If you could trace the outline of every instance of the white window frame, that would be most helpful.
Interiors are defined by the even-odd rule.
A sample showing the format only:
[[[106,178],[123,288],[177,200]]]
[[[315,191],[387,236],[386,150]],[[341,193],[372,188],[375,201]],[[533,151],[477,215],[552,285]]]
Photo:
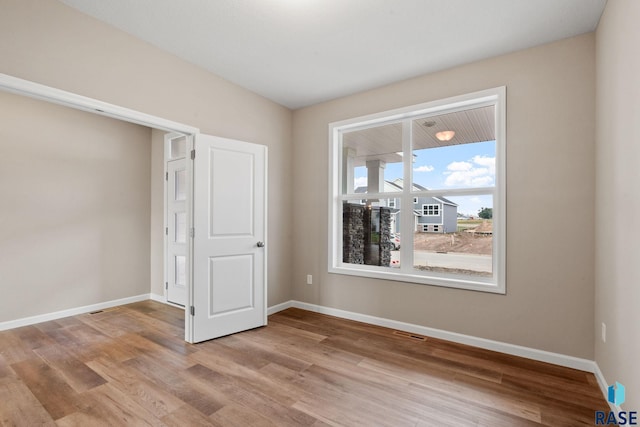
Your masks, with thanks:
[[[425,216],[436,216],[434,217],[440,216],[441,209],[441,205],[439,204],[423,204],[422,207],[422,215]],[[425,213],[425,208],[427,208],[427,212],[429,207],[433,208],[430,210],[433,212],[437,212],[438,213]]]
[[[329,190],[328,265],[329,273],[390,280],[502,294],[506,292],[506,88],[502,86],[459,96],[355,118],[329,124]],[[361,200],[362,194],[341,194],[342,168],[342,132],[379,126],[393,122],[401,122],[403,127],[403,152],[411,152],[410,128],[411,120],[419,116],[445,114],[489,105],[495,105],[496,166],[495,185],[491,187],[425,191],[416,196],[410,185],[405,185],[402,192],[395,197],[400,200],[401,212],[401,232],[403,236],[411,236],[414,230],[413,209],[402,209],[402,206],[415,206],[411,202],[420,197],[457,196],[468,196],[482,193],[493,196],[493,232],[492,277],[484,277],[433,272],[418,272],[413,269],[413,247],[407,244],[401,246],[400,254],[401,264],[399,268],[342,263],[342,203],[346,200]],[[404,182],[413,182],[412,166],[408,161],[404,166]],[[368,199],[386,199],[388,194],[367,194]]]

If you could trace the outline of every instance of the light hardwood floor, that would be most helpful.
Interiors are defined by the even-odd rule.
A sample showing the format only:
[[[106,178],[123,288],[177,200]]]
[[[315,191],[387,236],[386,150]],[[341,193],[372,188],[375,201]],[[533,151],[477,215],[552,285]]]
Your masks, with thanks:
[[[296,426],[300,425],[389,426],[594,426],[594,410],[609,410],[592,374],[434,339],[406,336],[392,330],[291,308],[269,317],[269,326],[192,346],[183,341],[183,311],[150,300],[92,314],[81,315],[21,328],[0,332],[0,425],[119,426],[129,425],[176,426]]]

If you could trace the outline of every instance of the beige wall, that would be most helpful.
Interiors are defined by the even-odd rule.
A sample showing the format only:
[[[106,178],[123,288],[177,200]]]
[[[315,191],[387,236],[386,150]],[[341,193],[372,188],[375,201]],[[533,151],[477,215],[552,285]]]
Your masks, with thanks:
[[[149,189],[151,138],[150,129],[18,96],[0,92],[0,194],[2,198],[0,205],[0,322],[149,293]]]
[[[637,223],[640,218],[640,58],[637,53],[640,45],[640,2],[632,0],[617,0],[608,2],[597,31],[597,122],[596,145],[597,149],[596,178],[596,243],[595,358],[609,384],[618,381],[627,387],[627,400],[623,407],[627,410],[640,410],[640,370],[639,366],[640,342],[640,270],[638,266],[640,243]],[[602,321],[607,324],[607,339],[605,344],[600,339]]]
[[[593,225],[594,186],[595,42],[594,33],[421,77],[294,111],[294,228],[293,297],[298,300],[584,358],[593,359],[594,250]],[[507,86],[507,295],[501,295],[339,275],[327,273],[328,126],[331,122],[503,85]],[[306,274],[314,274],[314,285],[305,285]]]
[[[25,0],[0,0],[0,72],[130,108],[200,128],[204,133],[266,145],[269,149],[269,265],[269,281],[268,304],[273,305],[290,299],[291,229],[291,111],[184,61],[55,1]],[[145,250],[149,257],[149,240]],[[145,194],[146,199],[149,204],[149,194]],[[149,279],[145,285],[149,291]]]

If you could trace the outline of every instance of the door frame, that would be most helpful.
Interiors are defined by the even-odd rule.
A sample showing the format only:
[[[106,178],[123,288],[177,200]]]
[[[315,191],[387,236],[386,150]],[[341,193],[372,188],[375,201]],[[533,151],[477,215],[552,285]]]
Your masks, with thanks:
[[[189,228],[189,203],[193,197],[190,191],[191,176],[188,176],[189,158],[190,142],[190,138],[181,133],[175,132],[171,132],[164,135],[163,172],[164,179],[163,192],[163,230],[165,230],[163,237],[163,292],[164,302],[169,305],[186,310],[188,299],[188,281],[185,285],[187,289],[187,297],[183,306],[173,302],[169,301],[169,262],[169,248],[170,240],[168,232],[170,228],[170,219],[168,215],[169,198],[169,162],[183,159],[185,162],[185,176],[187,180],[185,191],[187,195],[185,202],[187,220],[186,229],[187,235]],[[171,154],[171,144],[173,140],[186,137],[185,158],[173,158]],[[188,253],[190,245],[188,235],[185,241],[185,249],[186,263],[190,260]]]
[[[194,135],[201,132],[198,128],[116,105],[19,78],[5,74],[0,73],[0,90],[24,96],[115,119],[186,136],[188,154],[194,147]],[[193,161],[187,161],[187,230],[192,229],[193,195],[192,177],[193,171]],[[193,246],[193,239],[189,239],[187,246],[187,258],[188,272],[186,280],[188,302],[192,297],[192,279],[193,269],[191,265]],[[191,342],[193,323],[193,319],[185,309],[185,340]],[[165,283],[166,281],[166,266],[163,265],[165,273]],[[166,252],[163,260],[166,264]],[[165,228],[166,226],[166,211],[165,213]],[[186,160],[190,160],[189,154]],[[166,160],[164,168],[166,170]]]

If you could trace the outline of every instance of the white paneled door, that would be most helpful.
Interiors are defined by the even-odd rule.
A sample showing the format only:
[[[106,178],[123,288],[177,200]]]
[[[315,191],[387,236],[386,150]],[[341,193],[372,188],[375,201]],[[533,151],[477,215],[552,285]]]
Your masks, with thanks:
[[[187,186],[186,161],[184,158],[179,160],[172,160],[167,163],[167,267],[167,301],[185,306],[187,298],[186,282],[187,274],[186,254],[187,236],[187,213],[186,209],[187,197]]]
[[[190,342],[199,342],[265,325],[267,321],[266,310],[266,192],[267,150],[265,146],[199,134],[195,138],[195,150],[193,190],[193,283],[190,313],[193,317]]]

